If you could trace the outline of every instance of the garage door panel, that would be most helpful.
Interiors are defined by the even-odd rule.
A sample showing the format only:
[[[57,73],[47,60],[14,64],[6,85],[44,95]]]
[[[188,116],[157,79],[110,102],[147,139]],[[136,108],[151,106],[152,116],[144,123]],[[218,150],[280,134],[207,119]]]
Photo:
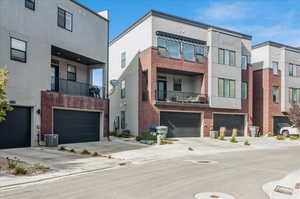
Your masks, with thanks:
[[[162,126],[168,126],[169,130],[168,133],[168,137],[200,137],[201,117],[202,116],[198,113],[192,113],[172,112],[161,112],[160,117],[160,122]]]
[[[11,148],[30,147],[31,143],[31,109],[27,107],[14,107],[14,110],[7,113],[7,117],[5,121],[1,122],[0,123],[0,149]]]
[[[72,143],[85,142],[100,141],[100,113],[94,112],[79,111],[67,110],[54,110],[54,132],[59,134],[59,141],[61,144]]]
[[[234,128],[238,129],[238,136],[244,136],[245,122],[245,116],[243,115],[239,115],[221,114],[214,114],[213,118],[214,128],[215,131],[219,131],[221,127],[226,127],[226,131],[225,136],[231,136],[232,134],[232,129]]]

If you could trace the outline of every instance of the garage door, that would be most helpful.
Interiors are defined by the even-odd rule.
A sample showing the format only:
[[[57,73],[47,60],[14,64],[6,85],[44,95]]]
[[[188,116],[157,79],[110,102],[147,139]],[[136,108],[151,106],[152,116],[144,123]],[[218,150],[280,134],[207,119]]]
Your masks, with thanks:
[[[163,126],[168,126],[169,130],[168,133],[168,137],[200,137],[201,118],[201,114],[199,113],[191,113],[171,112],[161,112],[160,115],[160,124]]]
[[[31,116],[30,110],[32,109],[25,107],[14,107],[13,111],[7,113],[7,119],[4,121],[0,122],[0,149],[11,148],[29,147],[31,144],[31,119],[30,114]]]
[[[100,141],[100,113],[94,112],[77,111],[65,110],[54,110],[54,132],[59,135],[59,144],[74,143],[85,142]]]
[[[280,133],[280,129],[283,127],[291,126],[291,124],[292,124],[288,118],[289,117],[280,116],[277,116],[273,117],[273,131],[274,135],[278,135]]]
[[[221,114],[214,114],[213,119],[214,126],[214,130],[219,131],[220,127],[226,127],[226,131],[227,130],[225,135],[227,136],[231,136],[232,134],[232,130],[233,128],[237,128],[238,130],[238,136],[244,136],[245,120],[245,116],[243,115],[239,115]]]

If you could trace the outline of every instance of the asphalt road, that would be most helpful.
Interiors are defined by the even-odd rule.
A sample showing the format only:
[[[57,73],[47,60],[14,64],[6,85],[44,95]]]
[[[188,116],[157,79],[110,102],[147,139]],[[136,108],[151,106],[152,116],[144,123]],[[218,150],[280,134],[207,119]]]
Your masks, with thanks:
[[[243,152],[233,152],[207,156],[194,156],[154,162],[141,165],[132,165],[110,170],[96,172],[78,176],[68,177],[54,181],[31,185],[24,187],[0,192],[0,199],[108,199],[193,199],[195,194],[201,192],[222,192],[232,195],[238,199],[266,199],[268,198],[262,190],[262,185],[268,182],[280,179],[293,171],[300,169],[300,147],[293,147],[277,150],[263,150]],[[213,160],[219,162],[216,164],[211,164],[203,165],[184,160]]]

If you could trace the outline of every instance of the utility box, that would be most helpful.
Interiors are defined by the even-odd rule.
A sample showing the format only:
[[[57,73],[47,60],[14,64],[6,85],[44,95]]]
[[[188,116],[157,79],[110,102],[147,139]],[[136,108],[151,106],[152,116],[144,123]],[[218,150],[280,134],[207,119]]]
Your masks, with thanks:
[[[166,126],[157,126],[156,128],[156,132],[161,135],[161,139],[166,139],[168,132],[168,127]]]
[[[45,134],[44,137],[45,137],[45,141],[46,147],[57,147],[58,145],[58,140],[59,142],[58,138],[59,138],[58,134]]]

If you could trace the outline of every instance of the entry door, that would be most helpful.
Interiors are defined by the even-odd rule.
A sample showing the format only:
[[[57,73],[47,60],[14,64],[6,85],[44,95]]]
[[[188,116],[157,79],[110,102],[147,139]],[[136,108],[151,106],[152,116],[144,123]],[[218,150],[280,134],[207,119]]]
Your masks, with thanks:
[[[54,91],[59,91],[59,62],[55,60],[52,60],[51,69],[51,90]]]
[[[165,101],[167,97],[167,82],[165,81],[159,80],[157,83],[157,100],[161,101]]]

